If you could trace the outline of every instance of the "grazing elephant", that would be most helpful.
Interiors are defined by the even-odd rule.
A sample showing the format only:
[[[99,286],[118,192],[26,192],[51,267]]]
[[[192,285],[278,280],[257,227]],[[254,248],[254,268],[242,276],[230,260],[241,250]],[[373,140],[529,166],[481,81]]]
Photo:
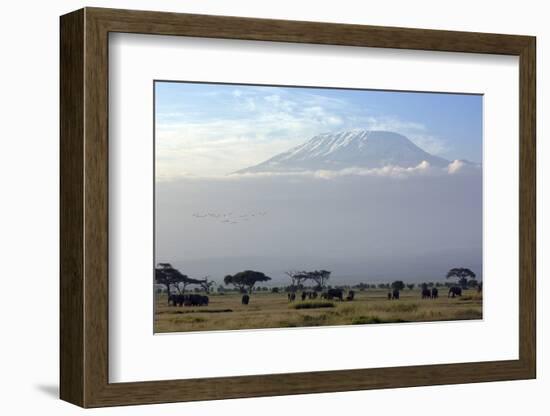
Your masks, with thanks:
[[[426,288],[424,289],[422,289],[421,296],[422,294],[422,299],[427,299],[431,298],[431,293],[430,289]]]
[[[398,289],[394,289],[392,293],[392,299],[397,300],[399,300],[400,296],[400,291]]]
[[[176,306],[175,295],[171,295],[171,293],[168,297],[168,304],[172,306]]]
[[[438,297],[438,289],[435,287],[433,287],[431,291],[431,299],[437,299]]]
[[[178,294],[173,294],[169,296],[169,303],[171,303],[173,307],[178,306],[183,306],[185,299],[184,295]]]
[[[448,297],[452,297],[453,298],[456,296],[462,296],[462,288],[457,286],[454,286],[450,288],[448,293]]]
[[[247,294],[243,295],[242,298],[241,303],[244,305],[248,305],[250,300],[250,296]]]
[[[348,294],[346,298],[347,301],[352,301],[354,300],[355,292],[352,290],[351,289],[348,293]]]
[[[340,299],[338,300],[343,301],[343,289],[335,288],[331,289],[330,289],[322,294],[322,298],[329,300],[331,300],[335,298]]]
[[[185,295],[184,298],[184,305],[187,306],[206,306],[209,304],[209,300],[208,296],[206,296],[195,294],[191,294],[189,295]]]

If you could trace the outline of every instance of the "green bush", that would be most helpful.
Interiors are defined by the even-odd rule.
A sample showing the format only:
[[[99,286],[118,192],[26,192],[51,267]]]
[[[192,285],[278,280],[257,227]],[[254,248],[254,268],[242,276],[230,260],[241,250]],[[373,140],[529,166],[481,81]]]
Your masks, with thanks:
[[[354,325],[370,324],[391,323],[404,323],[409,321],[405,320],[404,320],[400,318],[396,318],[382,319],[375,315],[373,316],[361,316],[353,318],[351,323]]]
[[[332,302],[324,301],[311,301],[313,302],[308,302],[298,303],[291,306],[295,309],[305,309],[324,308],[331,308],[335,306],[336,305]]]
[[[380,323],[384,322],[377,316],[361,316],[353,318],[351,323],[354,325],[371,324]]]
[[[304,315],[302,318],[303,323],[307,325],[308,326],[318,326],[323,325],[327,322],[328,316],[323,314],[322,315],[316,316]]]
[[[390,304],[383,306],[377,309],[387,312],[394,313],[408,313],[417,311],[419,307],[419,305],[415,303],[392,303],[394,304]]]

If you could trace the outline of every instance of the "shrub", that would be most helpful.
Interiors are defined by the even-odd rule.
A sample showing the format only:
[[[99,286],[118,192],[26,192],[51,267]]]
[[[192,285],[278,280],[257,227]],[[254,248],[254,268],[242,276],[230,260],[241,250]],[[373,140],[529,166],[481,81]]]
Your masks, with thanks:
[[[318,316],[304,315],[302,318],[302,320],[305,325],[312,326],[319,326],[325,324],[328,318],[328,316],[323,314]]]
[[[295,309],[305,309],[324,308],[331,308],[335,306],[336,305],[332,302],[322,301],[315,301],[311,302],[308,302],[298,303],[291,306]]]
[[[473,308],[457,311],[456,315],[455,315],[454,319],[481,319],[482,315],[481,311]]]
[[[418,311],[419,305],[415,303],[393,303],[391,304],[382,306],[376,309],[378,309],[387,312],[406,313]]]
[[[399,280],[391,283],[391,288],[399,291],[404,289],[405,287],[405,285],[403,281]]]
[[[354,325],[371,324],[380,323],[384,322],[377,316],[361,316],[353,318],[351,323]]]

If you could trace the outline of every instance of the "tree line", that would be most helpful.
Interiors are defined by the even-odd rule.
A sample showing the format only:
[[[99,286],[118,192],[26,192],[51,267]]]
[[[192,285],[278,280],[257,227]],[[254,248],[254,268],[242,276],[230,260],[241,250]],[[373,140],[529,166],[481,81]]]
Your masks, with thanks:
[[[397,280],[390,283],[361,283],[350,286],[335,286],[344,288],[350,287],[361,291],[371,289],[383,289],[402,290],[407,289],[412,290],[417,286],[423,290],[434,287],[449,287],[457,285],[464,289],[471,288],[481,288],[481,282],[476,281],[476,274],[467,268],[451,268],[446,275],[446,279],[456,278],[457,282],[424,282],[419,284],[411,283],[406,283],[401,280]],[[180,272],[169,263],[159,263],[155,270],[155,283],[164,286],[169,295],[174,288],[178,294],[184,294],[188,285],[194,285],[196,290],[202,290],[209,293],[215,283],[206,276],[202,279],[194,279]],[[312,282],[314,290],[321,291],[326,288],[332,272],[327,270],[315,270],[311,271],[288,271],[284,273],[290,278],[290,285],[282,288],[286,292],[294,292],[304,289],[307,282]],[[255,288],[256,283],[271,281],[271,277],[265,275],[264,273],[252,270],[246,270],[232,275],[226,275],[223,280],[224,284],[231,286],[237,291],[250,294],[255,290],[267,291],[268,287]],[[279,287],[271,288],[271,292],[279,292]]]

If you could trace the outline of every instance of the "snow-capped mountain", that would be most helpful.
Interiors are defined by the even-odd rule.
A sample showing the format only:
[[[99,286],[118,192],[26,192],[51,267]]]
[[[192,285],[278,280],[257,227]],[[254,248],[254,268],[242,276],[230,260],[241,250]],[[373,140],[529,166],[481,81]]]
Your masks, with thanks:
[[[425,161],[431,166],[438,167],[447,167],[450,161],[426,152],[404,136],[395,132],[383,131],[352,130],[342,132],[321,134],[314,137],[301,145],[279,154],[257,165],[241,170],[235,173],[282,172],[290,172],[314,170],[338,170],[353,167],[372,169],[388,166],[407,167],[414,167]]]

